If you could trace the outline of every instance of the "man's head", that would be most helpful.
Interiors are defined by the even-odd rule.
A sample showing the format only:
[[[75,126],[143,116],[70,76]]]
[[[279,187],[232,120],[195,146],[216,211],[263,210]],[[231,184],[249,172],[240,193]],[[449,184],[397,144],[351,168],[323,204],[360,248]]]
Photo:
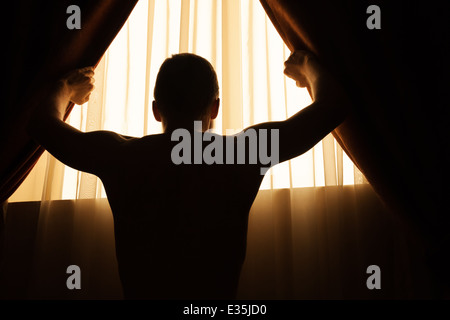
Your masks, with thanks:
[[[209,128],[209,122],[217,116],[219,104],[219,89],[217,76],[211,64],[205,59],[199,56],[189,53],[175,54],[171,58],[167,58],[161,66],[157,76],[154,91],[153,113],[157,121],[162,121],[164,129],[169,125],[186,124],[190,121],[193,126],[193,120],[200,120],[204,121],[204,127]]]

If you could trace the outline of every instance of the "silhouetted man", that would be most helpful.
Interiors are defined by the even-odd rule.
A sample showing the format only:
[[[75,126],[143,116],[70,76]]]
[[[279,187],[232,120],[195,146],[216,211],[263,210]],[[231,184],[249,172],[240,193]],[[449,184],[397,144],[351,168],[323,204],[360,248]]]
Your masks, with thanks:
[[[300,155],[312,147],[344,120],[346,113],[346,101],[339,86],[309,52],[299,51],[292,54],[285,64],[285,74],[294,79],[299,87],[307,87],[313,99],[313,103],[285,121],[261,123],[245,129],[242,133],[227,137],[210,133],[207,137],[202,136],[219,112],[219,89],[216,74],[210,63],[201,57],[191,54],[174,55],[163,63],[158,74],[154,90],[153,112],[156,119],[162,123],[164,133],[134,138],[107,131],[81,132],[65,123],[62,118],[69,101],[80,105],[87,101],[93,88],[93,68],[75,70],[58,82],[49,98],[39,106],[30,120],[29,134],[58,159],[73,168],[94,174],[102,180],[113,213],[117,260],[125,298],[184,299],[226,299],[235,298],[241,269],[246,253],[248,214],[264,176],[265,168]],[[254,155],[257,149],[266,149],[267,155],[276,153],[276,161],[270,162]],[[261,143],[262,131],[268,138]]]

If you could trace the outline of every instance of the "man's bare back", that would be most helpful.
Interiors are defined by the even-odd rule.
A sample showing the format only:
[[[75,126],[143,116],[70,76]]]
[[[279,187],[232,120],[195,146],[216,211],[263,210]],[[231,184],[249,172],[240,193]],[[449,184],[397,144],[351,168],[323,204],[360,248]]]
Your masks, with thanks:
[[[235,298],[240,272],[245,256],[248,214],[263,177],[260,173],[258,165],[202,164],[185,164],[175,165],[171,160],[171,151],[177,142],[171,141],[170,134],[160,134],[137,139],[131,139],[123,143],[111,163],[109,171],[100,176],[105,187],[114,217],[116,248],[120,275],[126,297],[134,298],[170,299],[174,298],[227,299]]]

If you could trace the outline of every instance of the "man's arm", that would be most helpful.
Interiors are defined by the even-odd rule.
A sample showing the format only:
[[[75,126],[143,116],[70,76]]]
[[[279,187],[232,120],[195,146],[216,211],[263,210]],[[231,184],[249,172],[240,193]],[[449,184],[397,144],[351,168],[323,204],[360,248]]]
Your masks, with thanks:
[[[313,101],[314,102],[291,117],[284,121],[262,123],[249,127],[255,129],[279,129],[279,162],[285,161],[300,155],[307,151],[320,141],[340,124],[344,121],[348,113],[349,103],[339,83],[321,66],[313,55],[304,51],[295,51],[285,63],[285,74],[295,80],[298,87],[307,87]]]
[[[59,160],[65,164],[73,168],[90,173],[97,174],[103,169],[114,156],[113,153],[121,143],[128,139],[113,132],[105,131],[97,131],[85,133],[78,130],[63,121],[64,114],[70,101],[80,105],[88,101],[90,93],[93,89],[93,78],[94,73],[92,68],[84,68],[73,71],[56,83],[51,93],[35,110],[30,118],[28,126],[28,134]]]

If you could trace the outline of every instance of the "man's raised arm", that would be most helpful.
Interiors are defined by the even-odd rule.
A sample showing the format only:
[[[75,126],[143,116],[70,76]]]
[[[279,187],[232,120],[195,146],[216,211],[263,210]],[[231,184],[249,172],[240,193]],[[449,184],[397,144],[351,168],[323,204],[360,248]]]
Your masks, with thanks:
[[[56,83],[48,97],[36,108],[30,118],[27,129],[30,136],[40,144],[59,160],[65,164],[76,169],[91,173],[97,174],[105,166],[112,155],[113,149],[127,139],[115,133],[107,131],[97,131],[86,133],[79,131],[63,121],[64,115],[69,102],[81,105],[89,100],[90,93],[93,89],[93,78],[94,72],[92,67],[74,70],[65,77]]]
[[[313,55],[305,51],[295,51],[285,63],[285,74],[296,81],[297,86],[307,88],[314,102],[291,117],[284,121],[270,122],[263,123],[252,126],[253,129],[279,129],[279,163],[300,155],[307,151],[311,148],[337,127],[341,123],[345,120],[349,109],[349,103],[340,84],[322,67]]]

